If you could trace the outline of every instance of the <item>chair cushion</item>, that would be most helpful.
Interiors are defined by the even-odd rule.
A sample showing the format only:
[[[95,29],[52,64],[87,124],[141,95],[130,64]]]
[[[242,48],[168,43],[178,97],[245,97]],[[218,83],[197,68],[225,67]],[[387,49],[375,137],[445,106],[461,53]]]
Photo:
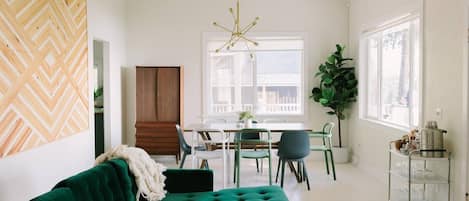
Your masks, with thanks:
[[[253,187],[233,189],[226,189],[215,192],[184,193],[178,193],[176,194],[168,193],[163,201],[219,201],[256,201],[264,200],[269,201],[286,201],[288,200],[282,189],[278,186],[264,186],[260,187]]]
[[[266,150],[250,151],[246,151],[242,150],[241,153],[240,157],[243,158],[248,158],[252,159],[261,158],[267,158],[269,156],[269,152]]]

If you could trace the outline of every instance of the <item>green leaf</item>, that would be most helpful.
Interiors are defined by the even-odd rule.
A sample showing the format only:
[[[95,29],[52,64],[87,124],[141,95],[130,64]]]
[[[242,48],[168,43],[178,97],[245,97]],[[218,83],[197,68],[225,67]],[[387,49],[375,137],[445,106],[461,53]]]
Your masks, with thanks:
[[[323,105],[325,105],[329,103],[329,100],[324,98],[320,98],[322,99],[319,99],[319,102]]]
[[[322,74],[324,73],[322,72],[317,72],[315,75],[315,77],[317,77]]]
[[[330,100],[332,100],[335,94],[333,89],[331,88],[326,88],[322,90],[322,94],[323,98]]]
[[[319,71],[323,73],[327,72],[326,71],[326,66],[323,64],[322,63],[319,67]]]
[[[330,64],[335,64],[336,58],[335,59],[334,55],[332,55],[328,57],[327,62]]]
[[[325,84],[331,84],[333,81],[333,79],[329,77],[328,77],[323,80]]]
[[[328,111],[327,114],[332,115],[334,115],[337,114],[333,111]]]

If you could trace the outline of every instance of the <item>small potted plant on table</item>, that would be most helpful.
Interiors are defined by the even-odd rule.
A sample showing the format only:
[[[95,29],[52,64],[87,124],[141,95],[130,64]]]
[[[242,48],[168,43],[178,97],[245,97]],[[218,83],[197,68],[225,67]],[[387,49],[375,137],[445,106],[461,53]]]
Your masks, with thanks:
[[[248,128],[252,127],[252,123],[254,116],[250,111],[244,111],[239,113],[239,120],[244,122],[244,126],[247,128]]]

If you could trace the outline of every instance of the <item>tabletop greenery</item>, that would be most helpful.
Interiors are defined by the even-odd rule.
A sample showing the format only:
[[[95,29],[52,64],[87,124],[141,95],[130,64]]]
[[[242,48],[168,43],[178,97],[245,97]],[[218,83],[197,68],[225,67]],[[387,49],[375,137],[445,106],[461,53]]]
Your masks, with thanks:
[[[346,118],[344,112],[351,104],[357,100],[356,97],[358,94],[357,84],[358,84],[354,71],[355,67],[347,66],[347,61],[354,60],[351,58],[343,58],[343,52],[345,47],[338,44],[336,46],[336,51],[327,58],[327,61],[319,66],[319,72],[316,73],[315,77],[320,77],[320,82],[319,86],[313,88],[311,97],[314,101],[319,103],[323,106],[332,109],[327,114],[336,116],[338,121],[339,141],[339,147],[342,147],[341,132],[341,126],[340,122]]]

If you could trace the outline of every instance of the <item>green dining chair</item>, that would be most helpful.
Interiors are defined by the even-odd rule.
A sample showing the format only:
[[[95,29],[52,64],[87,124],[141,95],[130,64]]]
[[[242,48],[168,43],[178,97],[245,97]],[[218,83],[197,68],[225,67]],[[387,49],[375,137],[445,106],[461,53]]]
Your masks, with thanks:
[[[240,132],[236,133],[234,141],[236,146],[235,151],[235,163],[234,178],[238,188],[240,187],[240,178],[241,158],[250,159],[261,159],[268,158],[269,174],[269,185],[272,185],[272,175],[271,160],[272,142],[271,133],[269,129],[253,128],[249,128],[247,129],[242,129]],[[262,135],[267,133],[267,139],[263,139],[262,136],[258,138],[250,138],[245,136],[251,136],[254,134]]]
[[[279,142],[278,149],[278,153],[279,159],[277,169],[276,178],[276,182],[278,182],[278,176],[281,169],[281,187],[283,188],[284,181],[285,167],[285,163],[298,162],[298,166],[297,170],[299,177],[299,182],[306,181],[307,185],[307,189],[310,190],[309,177],[308,179],[307,169],[304,160],[310,153],[310,146],[309,133],[305,131],[287,131],[282,133],[281,138]],[[282,165],[280,170],[280,164]]]
[[[333,179],[336,180],[335,164],[334,162],[332,148],[332,135],[333,137],[332,131],[335,125],[335,124],[331,122],[327,122],[323,127],[322,131],[314,131],[309,134],[310,138],[321,138],[322,140],[322,145],[311,145],[310,148],[311,151],[320,151],[324,153],[324,157],[326,168],[327,174],[330,175],[329,162],[330,161],[332,168],[333,175]]]

